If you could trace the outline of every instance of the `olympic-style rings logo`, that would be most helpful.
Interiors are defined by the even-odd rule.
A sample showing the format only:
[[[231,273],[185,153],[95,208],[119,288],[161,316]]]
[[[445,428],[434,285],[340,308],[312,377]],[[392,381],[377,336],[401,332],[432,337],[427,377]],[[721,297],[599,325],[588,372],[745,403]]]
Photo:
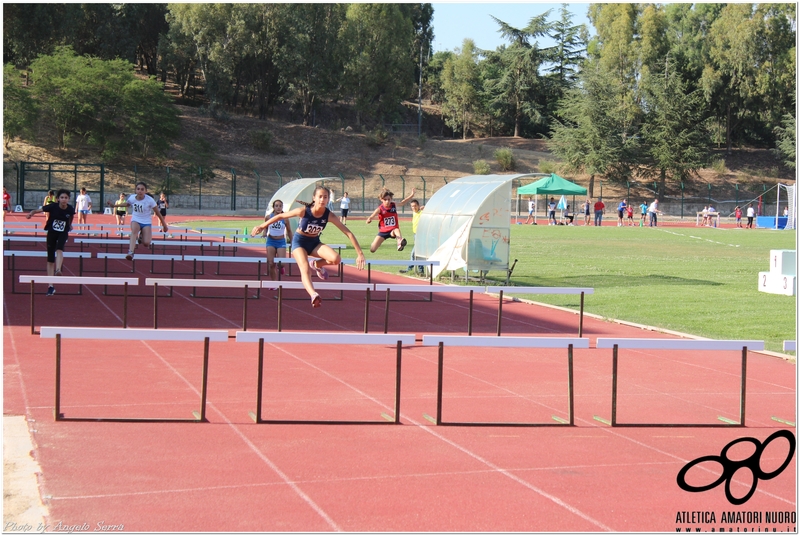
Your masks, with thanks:
[[[725,493],[728,501],[734,505],[742,505],[750,499],[755,491],[759,480],[769,480],[780,474],[788,465],[792,459],[796,448],[796,439],[791,431],[784,429],[774,433],[763,442],[751,437],[744,437],[734,440],[725,446],[719,456],[711,455],[698,458],[690,462],[681,469],[677,476],[677,483],[680,488],[689,492],[703,492],[714,488],[725,481]],[[781,437],[788,441],[790,448],[785,460],[778,468],[771,472],[763,472],[760,465],[761,456],[769,444],[774,440]],[[721,476],[713,482],[707,485],[697,487],[686,483],[685,477],[689,470],[699,464],[708,461],[719,463],[723,469]],[[730,487],[734,475],[740,468],[747,468],[752,472],[753,478],[752,486],[747,494],[741,498],[736,498],[731,492]],[[731,447],[742,442],[751,442],[755,447],[755,452],[748,458],[738,461],[734,461],[728,458],[727,454]]]

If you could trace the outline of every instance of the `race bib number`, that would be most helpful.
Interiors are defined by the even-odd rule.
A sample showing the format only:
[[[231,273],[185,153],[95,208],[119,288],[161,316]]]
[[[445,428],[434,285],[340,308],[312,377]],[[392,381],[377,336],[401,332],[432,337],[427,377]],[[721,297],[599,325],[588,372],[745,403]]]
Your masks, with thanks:
[[[62,220],[53,220],[52,223],[51,227],[53,231],[60,232],[64,232],[66,227],[66,222]]]
[[[396,225],[396,220],[394,216],[388,216],[384,218],[384,226],[387,227],[391,227]]]
[[[319,225],[309,224],[308,224],[305,229],[305,233],[306,233],[310,235],[317,235],[321,233],[324,229],[325,228]]]
[[[278,231],[283,230],[283,225],[282,221],[279,221],[274,223],[269,227],[272,229]]]
[[[134,204],[133,207],[135,213],[144,213],[144,206],[141,204]]]

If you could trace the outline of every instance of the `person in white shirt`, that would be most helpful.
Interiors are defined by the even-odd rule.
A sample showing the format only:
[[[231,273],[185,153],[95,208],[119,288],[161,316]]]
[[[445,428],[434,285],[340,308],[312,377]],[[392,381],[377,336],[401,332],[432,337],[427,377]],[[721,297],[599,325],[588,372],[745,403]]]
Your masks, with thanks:
[[[348,192],[345,191],[342,197],[336,200],[336,202],[340,202],[341,215],[340,219],[343,224],[346,224],[346,222],[349,210],[350,202],[351,201],[348,196]]]
[[[136,249],[137,241],[149,248],[152,240],[152,216],[156,215],[162,226],[163,232],[167,232],[168,228],[167,224],[157,207],[157,203],[151,196],[147,194],[147,185],[143,182],[137,182],[135,189],[135,194],[128,197],[126,205],[131,216],[131,220],[130,227],[131,229],[129,250],[126,256],[126,260],[132,260]]]
[[[649,227],[657,226],[657,216],[659,212],[658,207],[658,200],[654,199],[650,205],[647,211],[649,218]]]
[[[753,228],[753,222],[755,215],[755,211],[752,205],[750,203],[747,208],[747,224],[746,228]]]
[[[78,214],[78,223],[83,223],[84,225],[87,221],[87,214],[91,212],[92,204],[91,198],[87,193],[85,186],[80,189],[80,194],[76,198],[76,204],[75,209]]]
[[[531,196],[528,201],[528,217],[526,221],[525,220],[525,224],[532,224],[534,219],[535,207],[535,202]]]

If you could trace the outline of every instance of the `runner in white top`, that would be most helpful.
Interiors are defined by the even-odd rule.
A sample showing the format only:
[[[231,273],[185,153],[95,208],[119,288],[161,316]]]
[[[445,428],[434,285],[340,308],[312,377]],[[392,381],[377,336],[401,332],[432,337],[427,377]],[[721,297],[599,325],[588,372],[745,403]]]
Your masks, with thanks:
[[[340,218],[343,224],[346,224],[346,220],[348,215],[350,203],[351,200],[348,196],[348,192],[345,191],[342,198],[336,199],[338,203],[340,200],[341,217]]]
[[[290,225],[290,220],[286,219],[273,222],[264,232],[266,239],[267,263],[267,272],[273,281],[278,280],[278,268],[274,260],[275,257],[282,258],[286,258],[286,234],[290,242],[293,237]],[[283,202],[280,200],[273,201],[271,209],[266,212],[264,221],[283,212]],[[281,275],[286,274],[281,263],[279,270]]]
[[[152,197],[147,194],[147,185],[143,182],[138,182],[135,188],[136,194],[128,197],[126,206],[131,214],[131,230],[129,251],[125,258],[132,261],[138,239],[146,247],[150,246],[152,239],[152,214],[156,215],[160,221],[164,232],[167,232],[168,228],[167,224],[157,207],[156,201]]]

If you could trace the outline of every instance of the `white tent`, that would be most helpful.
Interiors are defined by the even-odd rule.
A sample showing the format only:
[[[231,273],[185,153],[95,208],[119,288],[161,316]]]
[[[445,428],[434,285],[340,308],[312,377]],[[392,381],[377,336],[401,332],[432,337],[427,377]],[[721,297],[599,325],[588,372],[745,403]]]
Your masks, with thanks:
[[[416,258],[438,260],[442,264],[433,271],[436,277],[441,271],[464,267],[468,270],[507,270],[509,266],[510,229],[512,184],[513,180],[533,176],[529,174],[515,175],[476,175],[463,177],[448,183],[430,198],[424,208],[418,224],[415,245]]]
[[[271,212],[272,203],[276,200],[281,200],[284,206],[283,210],[287,212],[300,206],[296,201],[312,202],[313,198],[313,192],[318,184],[327,182],[341,180],[337,177],[328,177],[326,178],[311,178],[294,180],[287,183],[275,192],[269,200],[267,211]],[[292,229],[296,229],[298,222],[297,218],[292,218]]]

